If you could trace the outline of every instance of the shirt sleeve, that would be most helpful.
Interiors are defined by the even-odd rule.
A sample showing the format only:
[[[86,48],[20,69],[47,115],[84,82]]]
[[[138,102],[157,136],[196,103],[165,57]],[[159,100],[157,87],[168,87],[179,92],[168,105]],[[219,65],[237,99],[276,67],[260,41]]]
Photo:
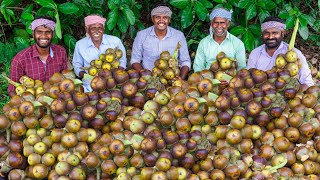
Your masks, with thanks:
[[[125,48],[120,39],[119,38],[118,48],[123,52],[123,56],[119,59],[120,63],[120,66],[124,68],[125,70],[126,68],[127,60],[126,56],[126,52]]]
[[[80,71],[83,71],[79,68],[82,67],[84,66],[84,60],[80,53],[80,46],[78,42],[77,41],[76,46],[74,52],[73,58],[72,62],[74,69],[76,75],[79,76]]]
[[[237,65],[237,70],[240,70],[246,68],[246,60],[245,47],[243,43],[241,42],[237,45],[236,56],[237,63],[238,67]]]
[[[205,69],[205,57],[204,52],[203,41],[201,41],[198,46],[196,53],[196,54],[193,65],[194,72],[197,72],[202,70]]]
[[[135,37],[134,42],[132,48],[132,52],[131,57],[130,64],[139,63],[141,63],[143,50],[142,47],[142,36],[140,32],[138,32],[136,38]]]
[[[255,62],[254,58],[254,54],[255,53],[251,52],[248,59],[247,69],[255,68],[255,67],[254,63],[255,64],[254,60]]]
[[[299,57],[301,64],[302,62],[302,66],[298,74],[299,78],[300,85],[301,84],[306,84],[308,86],[313,86],[314,84],[313,80],[312,79],[311,71],[309,67],[306,59],[304,55],[299,50],[295,49],[296,54],[297,52],[298,59]]]
[[[24,71],[22,66],[20,62],[19,62],[17,57],[14,57],[14,58],[11,63],[10,72],[10,79],[16,82],[19,82],[20,77],[24,75]],[[8,88],[8,92],[11,92],[15,90],[15,86],[14,86],[10,84],[9,84]]]
[[[179,40],[181,44],[181,46],[179,52],[179,63],[180,67],[187,66],[190,70],[191,68],[191,60],[190,58],[187,44],[186,39],[183,33],[181,33],[180,40]]]

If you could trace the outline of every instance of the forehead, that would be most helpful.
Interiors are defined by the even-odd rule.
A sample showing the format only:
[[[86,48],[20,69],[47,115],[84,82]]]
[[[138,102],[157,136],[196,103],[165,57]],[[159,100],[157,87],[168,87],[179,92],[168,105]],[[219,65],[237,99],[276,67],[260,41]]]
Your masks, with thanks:
[[[228,20],[226,18],[216,17],[211,21],[216,22],[227,22]]]
[[[263,33],[273,33],[279,32],[283,31],[277,28],[270,28],[265,30],[264,29]]]
[[[158,14],[153,16],[154,17],[163,17],[161,18],[165,17],[170,18],[170,17],[164,14]]]
[[[35,30],[36,31],[52,31],[50,28],[44,25],[40,25],[42,26],[38,26]]]
[[[104,26],[100,23],[97,23],[89,25],[89,28],[96,27],[102,27]]]

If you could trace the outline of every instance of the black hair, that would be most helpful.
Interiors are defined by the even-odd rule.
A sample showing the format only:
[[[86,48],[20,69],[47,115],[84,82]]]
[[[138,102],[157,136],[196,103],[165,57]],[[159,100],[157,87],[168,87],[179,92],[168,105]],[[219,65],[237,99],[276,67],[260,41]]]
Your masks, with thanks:
[[[284,21],[278,17],[272,16],[265,18],[265,21],[264,19],[263,23],[271,21],[276,21],[277,22],[284,23]]]
[[[35,20],[38,19],[47,19],[52,21],[56,23],[56,20],[53,18],[47,15],[40,15],[42,16],[37,16],[36,15]]]

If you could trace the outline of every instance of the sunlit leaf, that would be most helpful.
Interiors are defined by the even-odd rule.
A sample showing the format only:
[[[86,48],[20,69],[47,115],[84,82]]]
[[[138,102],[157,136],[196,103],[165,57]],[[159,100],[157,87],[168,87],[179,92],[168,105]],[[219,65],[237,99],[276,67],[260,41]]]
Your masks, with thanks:
[[[72,14],[78,11],[79,9],[77,5],[73,3],[69,2],[61,4],[58,5],[58,9],[61,13],[66,14]]]
[[[111,10],[108,14],[107,26],[109,30],[115,29],[113,28],[115,27],[118,20],[118,13],[119,15],[118,10],[118,8],[114,8],[116,9]]]
[[[182,11],[181,18],[181,22],[182,28],[186,28],[190,26],[192,24],[193,20],[193,15],[191,7],[189,8],[187,8]]]
[[[195,8],[194,8],[196,13],[200,20],[204,21],[206,18],[208,14],[208,10],[201,4],[203,3],[197,2],[195,4]]]
[[[256,16],[257,12],[257,10],[255,4],[252,4],[247,8],[246,13],[246,19],[249,20]]]
[[[237,26],[231,29],[230,32],[232,34],[236,36],[240,35],[244,33],[245,33],[246,29],[242,26],[240,25],[238,26]]]
[[[308,39],[309,35],[309,31],[307,27],[300,26],[298,30],[298,31],[300,35],[304,40]]]
[[[179,9],[183,9],[185,8],[192,3],[191,0],[170,0],[170,1],[169,3],[173,6]]]

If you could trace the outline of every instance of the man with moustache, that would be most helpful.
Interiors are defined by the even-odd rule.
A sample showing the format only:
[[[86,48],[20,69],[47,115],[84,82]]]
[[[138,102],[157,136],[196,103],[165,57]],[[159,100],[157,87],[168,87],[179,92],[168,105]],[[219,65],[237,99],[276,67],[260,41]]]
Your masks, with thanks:
[[[118,37],[110,35],[104,34],[105,29],[105,25],[106,19],[98,15],[90,15],[84,18],[85,25],[86,37],[76,42],[76,44],[72,63],[74,68],[75,74],[82,79],[87,72],[81,69],[83,67],[90,67],[90,63],[91,61],[99,58],[100,54],[105,54],[105,51],[109,48],[113,48],[117,47],[123,52],[123,56],[119,59],[120,63],[119,69],[125,69],[127,60],[126,59],[126,51],[121,41]],[[84,92],[89,92],[93,90],[90,85],[90,81],[84,79],[83,81]]]
[[[67,59],[66,50],[62,46],[51,44],[54,35],[55,25],[56,27],[55,20],[49,17],[37,17],[31,24],[30,26],[35,43],[31,46],[21,51],[12,59],[10,71],[10,79],[16,82],[19,82],[20,77],[25,75],[35,80],[40,80],[44,82],[48,81],[51,76],[55,73],[67,69]],[[9,85],[8,88],[9,95],[11,96],[15,95],[15,88],[13,85]]]
[[[275,64],[276,57],[280,54],[285,54],[288,50],[289,45],[283,41],[285,33],[286,26],[280,18],[276,17],[267,17],[261,25],[262,37],[263,44],[252,51],[249,56],[248,63],[248,69],[255,68],[266,71],[272,68]],[[308,66],[305,56],[298,49],[294,48],[294,52],[295,51],[302,64],[302,66],[298,73],[299,79],[300,84],[302,84],[302,88],[305,89],[310,86],[315,85],[312,79],[311,72]]]
[[[195,57],[193,67],[194,71],[197,72],[205,69],[209,69],[212,63],[212,62],[216,61],[216,57],[219,52],[224,52],[227,57],[236,59],[237,63],[237,70],[241,69],[246,68],[246,61],[245,48],[243,42],[238,38],[227,31],[230,25],[231,18],[232,12],[227,10],[223,8],[216,8],[211,11],[210,17],[210,35],[201,40],[198,46]],[[222,84],[227,84],[227,82],[223,80]]]
[[[154,62],[159,59],[160,55],[163,51],[168,51],[172,56],[179,41],[181,45],[178,54],[178,64],[180,68],[180,78],[184,79],[186,78],[191,66],[191,62],[185,37],[182,32],[171,27],[169,25],[171,18],[172,12],[166,4],[160,3],[151,11],[151,15],[153,26],[138,32],[133,44],[132,51],[131,62],[130,60],[132,66],[135,70],[140,71],[144,69],[152,70],[154,66]]]

